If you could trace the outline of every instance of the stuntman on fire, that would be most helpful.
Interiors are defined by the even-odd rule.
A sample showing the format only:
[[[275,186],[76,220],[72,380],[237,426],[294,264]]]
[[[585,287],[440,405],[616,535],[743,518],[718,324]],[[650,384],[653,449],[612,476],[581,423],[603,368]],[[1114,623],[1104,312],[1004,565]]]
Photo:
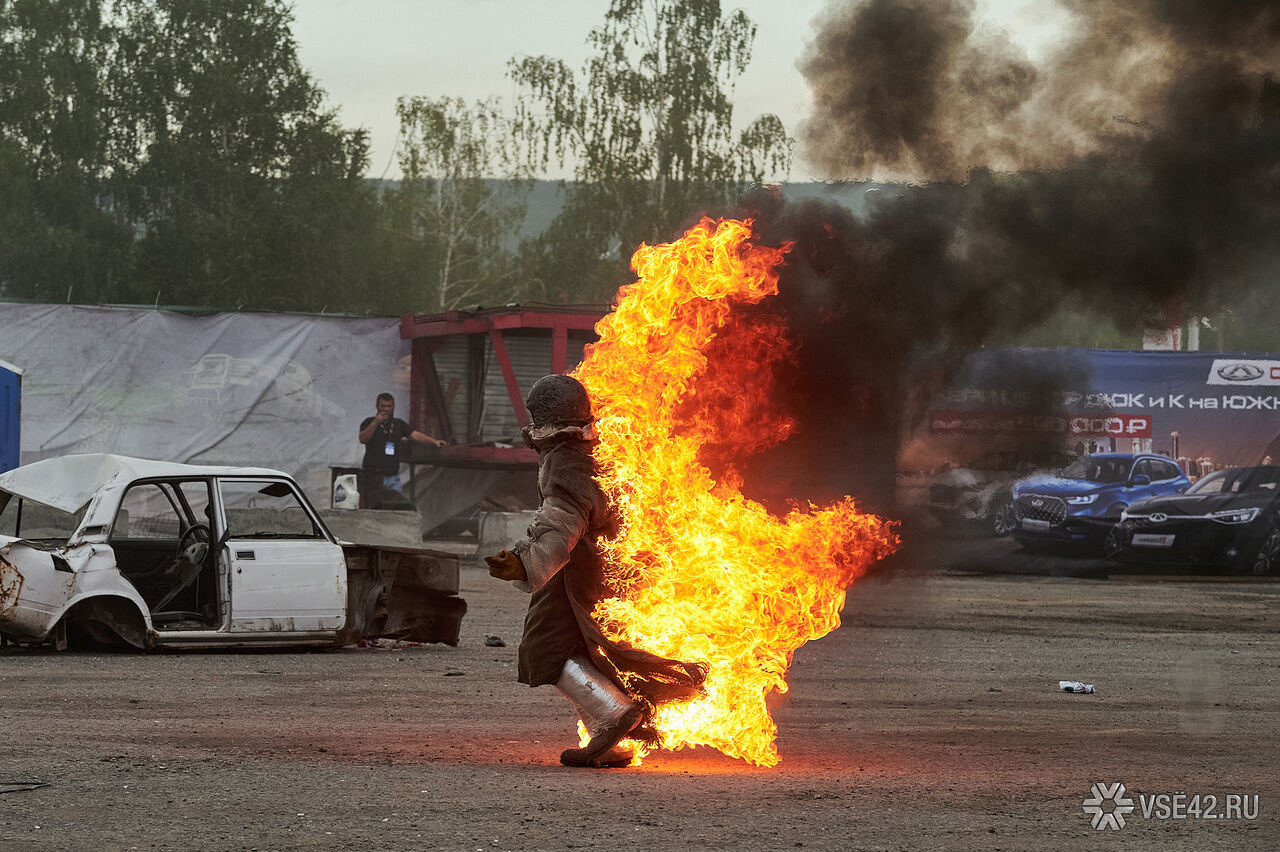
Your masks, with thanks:
[[[552,684],[571,702],[591,737],[586,747],[565,749],[560,758],[563,765],[579,767],[625,766],[632,761],[632,751],[619,743],[626,739],[654,739],[647,717],[655,704],[696,695],[706,677],[705,666],[666,659],[608,639],[590,615],[597,602],[609,594],[597,541],[617,532],[617,521],[597,480],[592,448],[596,440],[590,401],[583,385],[567,375],[548,375],[536,381],[525,400],[532,422],[522,430],[524,441],[539,454],[538,484],[541,502],[524,541],[485,559],[491,575],[532,593],[519,650],[519,681],[532,686]]]

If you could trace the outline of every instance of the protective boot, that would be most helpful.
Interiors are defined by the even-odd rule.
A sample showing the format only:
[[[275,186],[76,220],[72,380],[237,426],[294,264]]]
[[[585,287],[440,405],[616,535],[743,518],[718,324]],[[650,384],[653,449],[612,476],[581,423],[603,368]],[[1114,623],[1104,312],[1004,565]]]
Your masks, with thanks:
[[[636,755],[635,750],[628,745],[620,743],[593,760],[589,766],[596,768],[621,768],[630,766]]]
[[[660,741],[659,734],[649,721],[642,719],[641,723],[626,735],[624,740],[602,755],[596,758],[592,765],[599,768],[613,768],[629,766],[635,758],[637,750],[631,743],[633,741],[649,749],[658,748]]]
[[[614,747],[643,721],[644,710],[604,675],[585,657],[574,656],[567,660],[555,687],[573,704],[592,738],[586,746],[564,750],[560,757],[562,765],[580,767],[618,766],[623,752]]]

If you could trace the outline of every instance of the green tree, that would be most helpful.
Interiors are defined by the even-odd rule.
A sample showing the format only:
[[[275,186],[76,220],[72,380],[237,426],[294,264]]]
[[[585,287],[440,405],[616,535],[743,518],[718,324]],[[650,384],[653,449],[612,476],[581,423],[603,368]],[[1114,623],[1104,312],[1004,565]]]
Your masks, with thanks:
[[[104,177],[109,173],[108,134],[111,113],[100,71],[110,54],[113,34],[100,0],[0,0],[0,296],[62,301],[67,298],[94,300],[110,294],[126,274],[131,234],[124,219],[104,203]]]
[[[400,256],[410,261],[403,273],[414,279],[410,300],[416,311],[444,310],[482,303],[505,303],[522,297],[525,280],[514,266],[515,233],[525,214],[524,200],[529,186],[527,169],[519,162],[510,124],[495,98],[469,105],[459,98],[404,97],[396,102],[400,128],[398,156],[403,178],[398,189],[388,193],[386,202],[391,232],[400,240]]]
[[[368,159],[367,133],[343,128],[298,60],[290,6],[282,0],[0,0],[0,295],[53,301],[134,302],[276,309],[382,310],[396,301],[393,285],[376,265],[380,199],[362,175]]]
[[[756,27],[741,10],[722,16],[720,0],[612,0],[603,25],[591,32],[588,43],[596,52],[578,75],[561,60],[543,56],[512,59],[508,73],[525,90],[517,105],[517,132],[529,145],[535,162],[571,168],[576,181],[567,187],[566,207],[557,222],[525,250],[552,290],[570,280],[584,285],[579,297],[609,297],[625,273],[625,263],[638,242],[668,239],[695,214],[729,205],[747,184],[788,171],[791,142],[777,116],[763,115],[735,134],[732,103],[734,85],[749,63]]]
[[[369,157],[366,131],[342,129],[334,112],[323,107],[323,93],[299,63],[290,7],[284,0],[120,0],[120,34],[109,81],[118,106],[116,189],[140,232],[135,297],[169,303],[276,309],[360,309],[361,275],[369,252],[355,248],[371,239],[375,198],[361,176]]]

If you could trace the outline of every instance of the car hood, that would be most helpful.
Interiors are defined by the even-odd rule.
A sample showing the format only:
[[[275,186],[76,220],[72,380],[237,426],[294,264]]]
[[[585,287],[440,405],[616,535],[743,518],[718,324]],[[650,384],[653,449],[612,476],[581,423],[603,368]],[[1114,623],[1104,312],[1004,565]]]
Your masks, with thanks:
[[[1106,488],[1107,484],[1084,480],[1068,479],[1053,475],[1038,475],[1021,480],[1014,486],[1014,491],[1018,494],[1031,492],[1061,496],[1072,496],[1090,493]]]
[[[1156,512],[1162,512],[1172,517],[1185,516],[1203,516],[1217,511],[1255,507],[1266,507],[1276,499],[1276,495],[1268,491],[1262,492],[1255,491],[1239,493],[1219,493],[1202,495],[1194,494],[1182,494],[1153,497],[1134,502],[1128,509],[1129,514],[1150,514]]]
[[[117,476],[123,475],[132,480],[150,477],[191,475],[206,476],[223,474],[282,475],[278,471],[266,469],[192,465],[135,458],[112,454],[77,454],[57,457],[34,462],[0,474],[0,489],[28,500],[70,513],[75,513],[87,505],[101,488]]]

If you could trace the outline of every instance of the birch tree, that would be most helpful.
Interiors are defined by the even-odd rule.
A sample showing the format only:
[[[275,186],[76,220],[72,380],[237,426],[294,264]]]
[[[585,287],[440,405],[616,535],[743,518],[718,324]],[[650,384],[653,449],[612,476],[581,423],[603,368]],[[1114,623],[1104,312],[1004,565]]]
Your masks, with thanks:
[[[443,310],[485,303],[503,303],[518,299],[523,281],[512,262],[517,230],[525,214],[524,200],[528,189],[527,171],[521,166],[512,140],[510,124],[495,98],[468,104],[460,98],[401,97],[396,109],[400,124],[398,158],[403,177],[400,187],[389,202],[393,212],[395,232],[407,242],[422,266],[422,288],[412,299],[423,310]]]
[[[671,239],[682,225],[701,212],[729,205],[749,183],[784,177],[789,169],[791,142],[777,116],[761,115],[740,131],[734,126],[733,97],[736,83],[749,64],[756,27],[741,10],[722,16],[720,0],[612,0],[602,25],[592,31],[587,41],[595,53],[577,73],[560,60],[545,56],[514,58],[508,72],[522,90],[516,111],[517,133],[528,142],[535,163],[570,169],[575,180],[567,189],[567,204],[559,221],[541,238],[540,254],[561,256],[560,273],[575,278],[607,276],[616,287],[619,262],[625,262],[639,242]]]

